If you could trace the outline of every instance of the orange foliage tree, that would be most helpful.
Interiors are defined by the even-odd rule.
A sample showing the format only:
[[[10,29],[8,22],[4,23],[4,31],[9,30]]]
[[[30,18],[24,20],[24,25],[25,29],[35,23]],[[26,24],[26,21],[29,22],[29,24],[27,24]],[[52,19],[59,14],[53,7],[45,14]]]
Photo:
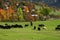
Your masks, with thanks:
[[[0,9],[0,19],[3,20],[1,21],[6,20],[7,16],[6,18],[6,11],[4,9]]]
[[[8,19],[7,17],[8,20],[13,19],[14,9],[13,11],[13,6],[11,6],[7,9],[7,13]]]

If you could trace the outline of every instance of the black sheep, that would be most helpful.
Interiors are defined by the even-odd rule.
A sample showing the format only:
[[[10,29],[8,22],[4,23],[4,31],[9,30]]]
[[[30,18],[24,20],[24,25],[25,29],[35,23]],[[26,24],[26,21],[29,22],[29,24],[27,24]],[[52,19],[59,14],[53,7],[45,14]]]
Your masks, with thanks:
[[[60,25],[57,25],[57,27],[60,27]]]
[[[60,28],[55,28],[55,30],[60,30]]]
[[[10,29],[11,27],[11,26],[7,24],[6,23],[4,27],[3,25],[3,29]]]
[[[33,30],[36,30],[36,26],[34,26]]]
[[[0,24],[0,28],[3,28],[5,26],[1,25]]]
[[[14,24],[16,25],[12,25],[11,27],[16,28],[18,27],[18,24]]]
[[[54,29],[56,30],[60,30],[60,25],[56,25],[58,26]]]
[[[39,32],[41,30],[39,26],[38,29]]]
[[[28,27],[30,25],[26,24],[25,23],[25,27]]]
[[[46,25],[42,24],[37,25],[40,27],[44,27]]]
[[[22,25],[18,25],[18,28],[23,28],[23,26]]]

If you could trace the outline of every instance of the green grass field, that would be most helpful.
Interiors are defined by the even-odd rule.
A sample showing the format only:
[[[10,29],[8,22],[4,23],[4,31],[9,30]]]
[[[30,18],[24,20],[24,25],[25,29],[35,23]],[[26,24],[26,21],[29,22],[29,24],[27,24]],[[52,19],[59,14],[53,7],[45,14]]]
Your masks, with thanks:
[[[17,28],[5,29],[0,29],[0,40],[60,40],[60,31],[55,31],[55,27],[59,24],[60,24],[60,20],[50,20],[48,21],[39,21],[33,22],[35,26],[36,25],[38,28],[38,24],[43,24],[41,23],[45,24],[45,26],[49,29],[47,30],[43,30],[43,29],[40,31],[39,32],[36,28],[36,30],[32,30],[33,28],[34,27],[29,25],[29,27],[23,28]],[[24,24],[31,24],[28,22],[0,22],[1,25],[5,25],[3,24],[8,23],[9,25],[16,24],[20,24],[24,26]]]

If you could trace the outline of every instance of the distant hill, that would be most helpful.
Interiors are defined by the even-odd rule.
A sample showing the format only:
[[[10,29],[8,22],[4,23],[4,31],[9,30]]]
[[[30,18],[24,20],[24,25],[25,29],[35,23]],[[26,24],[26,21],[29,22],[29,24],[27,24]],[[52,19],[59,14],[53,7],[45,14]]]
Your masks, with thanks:
[[[43,2],[49,5],[50,6],[55,6],[60,8],[60,0],[13,0],[16,1],[25,1],[36,2]],[[7,1],[5,0],[4,0],[2,1]]]
[[[49,5],[50,6],[55,6],[60,8],[60,0],[32,0],[32,2],[43,2]]]
[[[50,6],[55,6],[60,8],[60,0],[56,0],[56,3],[55,1],[51,2],[53,1],[46,3],[48,2],[44,2]]]

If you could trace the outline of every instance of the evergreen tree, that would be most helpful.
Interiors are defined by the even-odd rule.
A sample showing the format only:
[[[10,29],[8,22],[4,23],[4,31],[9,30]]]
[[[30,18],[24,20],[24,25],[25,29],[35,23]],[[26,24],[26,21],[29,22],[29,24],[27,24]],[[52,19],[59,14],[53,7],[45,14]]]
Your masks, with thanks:
[[[0,8],[3,8],[2,3],[0,0]]]

